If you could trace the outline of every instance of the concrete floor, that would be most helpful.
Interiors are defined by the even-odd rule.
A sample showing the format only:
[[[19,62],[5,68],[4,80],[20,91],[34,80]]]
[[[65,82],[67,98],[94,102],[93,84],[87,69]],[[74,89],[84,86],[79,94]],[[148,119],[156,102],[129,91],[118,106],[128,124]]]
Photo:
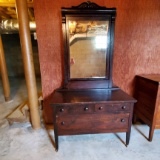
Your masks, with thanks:
[[[123,133],[111,134],[113,133],[106,134],[102,134],[67,136],[61,136],[59,139],[59,151],[55,153],[54,144],[54,136],[53,129],[46,130],[44,126],[42,120],[42,129],[37,130],[33,130],[29,122],[27,123],[16,123],[9,125],[7,119],[6,121],[6,116],[10,113],[25,100],[27,99],[27,92],[24,79],[10,79],[11,90],[11,94],[13,101],[9,103],[5,103],[4,101],[1,82],[0,83],[0,160],[51,160],[105,160],[103,159],[112,160],[160,160],[160,130],[155,130],[153,141],[149,142],[146,138],[148,135],[149,127],[145,125],[140,124],[132,125],[132,129],[130,143],[128,147],[125,146],[125,134]],[[37,80],[38,91],[41,91],[40,79]]]

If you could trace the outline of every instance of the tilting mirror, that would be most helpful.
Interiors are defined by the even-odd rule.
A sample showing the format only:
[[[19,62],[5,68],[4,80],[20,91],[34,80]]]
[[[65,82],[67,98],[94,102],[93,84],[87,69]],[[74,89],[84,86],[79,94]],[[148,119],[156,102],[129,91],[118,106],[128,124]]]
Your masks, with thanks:
[[[107,88],[112,87],[112,57],[113,49],[114,29],[115,13],[115,9],[108,9],[105,7],[100,7],[94,3],[88,2],[84,2],[80,6],[69,8],[62,8],[62,23],[64,43],[64,54],[65,62],[64,66],[65,70],[64,85],[67,88],[72,88],[73,85],[77,87],[81,86],[89,88]]]

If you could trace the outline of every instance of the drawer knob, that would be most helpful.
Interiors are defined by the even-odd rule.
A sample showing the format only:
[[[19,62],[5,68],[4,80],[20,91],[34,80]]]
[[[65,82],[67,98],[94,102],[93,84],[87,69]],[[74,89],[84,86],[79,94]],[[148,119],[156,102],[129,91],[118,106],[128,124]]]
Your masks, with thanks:
[[[99,110],[102,110],[103,109],[102,105],[100,108],[99,106]]]
[[[126,110],[126,106],[122,106],[123,111],[125,108]]]
[[[125,119],[121,119],[121,122],[125,122]]]
[[[64,120],[62,123],[61,121],[61,125],[64,125],[65,124]]]
[[[60,112],[64,112],[64,109],[62,108],[61,107]]]
[[[89,109],[90,108],[86,107],[85,106],[84,111],[88,111]]]

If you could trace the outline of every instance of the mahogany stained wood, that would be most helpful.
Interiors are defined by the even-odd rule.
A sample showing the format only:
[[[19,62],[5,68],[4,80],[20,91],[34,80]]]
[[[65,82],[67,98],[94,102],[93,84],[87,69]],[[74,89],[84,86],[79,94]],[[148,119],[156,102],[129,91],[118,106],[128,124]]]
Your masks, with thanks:
[[[112,63],[113,53],[114,31],[114,24],[116,12],[116,8],[109,8],[101,7],[95,4],[88,1],[83,3],[79,6],[70,8],[62,9],[62,21],[64,48],[64,84],[61,89],[56,90],[53,95],[51,105],[53,108],[53,118],[55,138],[56,150],[58,150],[58,136],[63,135],[83,134],[117,132],[126,132],[126,145],[130,144],[129,143],[131,128],[131,123],[133,111],[133,104],[137,101],[126,93],[117,87],[113,87],[112,78]],[[103,78],[94,78],[91,80],[90,78],[80,79],[81,78],[71,79],[70,76],[70,69],[69,39],[66,38],[68,30],[66,26],[68,21],[65,19],[72,17],[80,17],[86,19],[91,20],[90,17],[95,17],[96,15],[96,20],[102,20],[102,16],[106,21],[107,19],[109,25],[108,40],[108,46],[106,49],[106,53],[109,55],[107,61],[109,67],[106,70],[106,77],[102,79]]]
[[[154,129],[159,128],[160,128],[160,75],[158,74],[151,74],[149,75],[138,75],[136,78],[136,79],[135,98],[139,101],[135,104],[134,115],[134,120],[135,122],[138,117],[140,119],[150,127],[149,136],[149,141],[152,141],[153,137]]]
[[[137,101],[131,97],[119,88],[116,89],[96,89],[78,90],[74,90],[60,89],[56,91],[52,98],[51,106],[54,108],[53,114],[54,120],[54,126],[56,145],[56,150],[58,150],[58,136],[61,135],[87,134],[100,133],[126,132],[126,145],[128,145],[130,137],[132,116],[133,108],[133,104]]]
[[[114,37],[114,31],[116,12],[116,8],[110,8],[102,7],[92,2],[88,1],[83,3],[78,6],[74,6],[70,8],[63,8],[61,9],[62,17],[62,28],[63,32],[64,52],[64,83],[63,87],[66,88],[71,89],[75,88],[79,89],[84,88],[111,88],[113,87],[112,76],[112,69],[113,57]],[[69,20],[75,21],[79,19],[85,21],[104,21],[109,22],[108,26],[107,41],[107,46],[105,50],[106,58],[105,72],[105,76],[104,78],[98,77],[100,78],[86,78],[88,77],[80,78],[71,78],[70,75],[70,67],[71,69],[70,60],[70,47],[69,32],[69,28],[67,27],[67,23],[69,23]],[[93,34],[96,35],[96,33]]]

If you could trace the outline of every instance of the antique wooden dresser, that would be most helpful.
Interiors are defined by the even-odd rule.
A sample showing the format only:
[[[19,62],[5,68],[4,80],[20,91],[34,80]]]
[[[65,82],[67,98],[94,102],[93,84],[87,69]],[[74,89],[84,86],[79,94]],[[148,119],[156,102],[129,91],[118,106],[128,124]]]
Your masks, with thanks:
[[[137,118],[139,118],[140,119],[150,127],[149,136],[149,141],[152,141],[154,130],[156,128],[160,128],[160,75],[155,74],[151,74],[149,75],[140,75],[136,76],[136,83],[135,92],[135,96],[138,102],[135,104],[134,113],[134,119],[135,123]]]
[[[112,68],[113,54],[114,32],[116,9],[112,8],[101,7],[94,3],[88,1],[83,3],[78,6],[70,8],[62,8],[62,25],[64,48],[64,83],[62,87],[54,92],[52,99],[51,105],[53,109],[54,128],[56,149],[58,151],[58,136],[65,135],[69,135],[84,134],[125,132],[126,134],[126,145],[130,144],[129,143],[131,129],[133,110],[133,105],[137,101],[119,88],[114,86],[112,80]]]

